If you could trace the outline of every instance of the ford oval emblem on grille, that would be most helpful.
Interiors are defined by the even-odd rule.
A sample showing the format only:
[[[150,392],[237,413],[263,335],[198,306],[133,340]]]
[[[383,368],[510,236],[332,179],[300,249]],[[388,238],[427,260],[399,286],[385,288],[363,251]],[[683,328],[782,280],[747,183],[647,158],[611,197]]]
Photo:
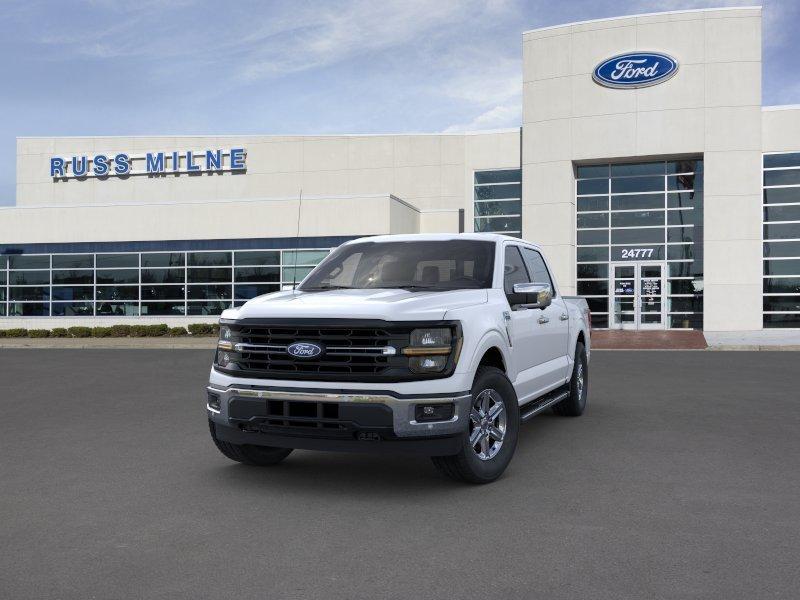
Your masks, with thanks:
[[[296,342],[291,344],[287,348],[287,353],[293,357],[303,359],[309,359],[314,358],[322,354],[323,348],[318,344],[306,342]]]

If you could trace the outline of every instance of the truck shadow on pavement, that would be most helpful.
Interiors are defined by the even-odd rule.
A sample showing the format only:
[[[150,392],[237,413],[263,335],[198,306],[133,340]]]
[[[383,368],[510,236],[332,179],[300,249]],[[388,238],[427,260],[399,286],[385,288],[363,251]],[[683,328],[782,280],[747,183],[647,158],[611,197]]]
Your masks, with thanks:
[[[444,491],[473,486],[451,480],[438,472],[428,457],[413,455],[321,452],[296,450],[279,465],[268,467],[254,467],[226,462],[221,458],[208,465],[208,483],[238,490],[290,490],[296,493],[315,493],[353,495],[362,498],[367,495],[377,498],[411,492],[438,494]],[[507,483],[518,477],[526,478],[536,471],[536,453],[545,445],[553,443],[552,435],[563,429],[558,423],[566,424],[563,419],[543,415],[532,421],[522,425],[516,452],[507,472],[491,486]]]

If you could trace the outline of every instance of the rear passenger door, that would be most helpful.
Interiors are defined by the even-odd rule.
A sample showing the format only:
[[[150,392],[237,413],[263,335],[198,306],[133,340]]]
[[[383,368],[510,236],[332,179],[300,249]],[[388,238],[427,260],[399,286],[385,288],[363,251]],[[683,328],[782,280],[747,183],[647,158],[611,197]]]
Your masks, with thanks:
[[[539,251],[526,247],[522,247],[522,254],[529,272],[534,283],[545,284],[549,285],[553,294],[552,304],[541,311],[541,315],[539,319],[538,338],[544,349],[544,359],[549,366],[552,384],[560,384],[566,379],[570,362],[569,351],[569,313],[566,303],[558,292],[543,258]]]

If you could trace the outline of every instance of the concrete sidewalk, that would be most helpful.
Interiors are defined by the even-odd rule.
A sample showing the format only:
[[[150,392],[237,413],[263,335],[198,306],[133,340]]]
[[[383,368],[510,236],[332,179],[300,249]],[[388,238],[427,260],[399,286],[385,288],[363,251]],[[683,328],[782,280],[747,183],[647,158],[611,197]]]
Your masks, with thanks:
[[[765,329],[761,330],[734,332],[721,332],[705,331],[704,334],[710,350],[800,350],[800,330]]]

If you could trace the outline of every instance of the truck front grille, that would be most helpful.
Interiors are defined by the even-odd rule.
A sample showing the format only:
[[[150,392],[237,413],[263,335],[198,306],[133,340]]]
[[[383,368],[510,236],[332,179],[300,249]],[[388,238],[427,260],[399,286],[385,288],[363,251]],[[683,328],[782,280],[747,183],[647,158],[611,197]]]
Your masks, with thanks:
[[[236,350],[232,357],[237,372],[247,376],[277,379],[297,379],[320,380],[337,379],[355,381],[375,380],[385,377],[409,375],[407,359],[401,355],[400,349],[409,345],[410,327],[332,326],[321,327],[308,325],[239,324],[230,326],[235,336]],[[300,342],[317,343],[324,351],[316,358],[298,358],[288,354],[288,346]]]

